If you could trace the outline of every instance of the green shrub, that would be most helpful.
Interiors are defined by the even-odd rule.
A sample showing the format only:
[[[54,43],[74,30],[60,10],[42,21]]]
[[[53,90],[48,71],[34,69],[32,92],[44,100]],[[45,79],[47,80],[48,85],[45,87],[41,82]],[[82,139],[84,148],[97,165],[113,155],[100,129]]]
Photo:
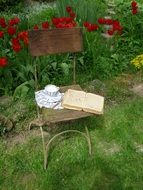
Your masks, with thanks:
[[[137,54],[141,53],[143,47],[142,43],[143,39],[142,33],[143,29],[143,12],[141,11],[136,15],[131,15],[130,3],[120,3],[116,7],[116,14],[113,19],[116,19],[120,21],[123,28],[123,31],[121,35],[117,35],[108,41],[101,36],[103,29],[102,25],[96,32],[88,32],[84,28],[84,52],[77,54],[77,74],[80,75],[79,80],[85,77],[86,80],[92,80],[96,78],[105,79],[110,78],[124,72],[132,72],[132,69],[130,65],[130,60]],[[21,14],[21,22],[19,26],[19,31],[30,29],[36,24],[41,27],[41,23],[45,21],[51,21],[51,18],[57,16],[62,17],[67,16],[66,10],[66,6],[71,6],[77,16],[76,18],[77,26],[83,26],[83,22],[86,21],[97,24],[97,18],[106,16],[106,7],[105,3],[98,0],[83,0],[85,1],[77,0],[57,0],[57,5],[54,9],[45,4],[37,4],[31,8],[25,9],[25,15]],[[0,82],[0,93],[9,93],[15,91],[15,95],[21,93],[26,94],[30,87],[34,88],[34,68],[33,61],[26,48],[23,52],[20,52],[16,55],[11,54],[11,51],[6,52],[11,56],[11,62],[15,63],[9,68],[4,68],[6,71],[0,70],[1,81]],[[48,83],[54,83],[58,85],[64,85],[70,83],[72,79],[71,69],[72,71],[72,54],[63,54],[59,56],[57,55],[41,57],[38,59],[38,63],[39,83],[41,88]],[[5,51],[2,46],[2,51]],[[113,49],[111,50],[112,45]]]
[[[36,5],[27,9],[28,21],[28,26],[29,28],[33,28],[34,25],[37,24],[39,25],[40,24],[45,21],[46,21],[50,22],[52,17],[56,16],[55,15],[55,9],[51,7],[50,7],[46,4],[38,5],[40,4]]]
[[[12,7],[13,8],[15,6],[20,5],[18,4],[23,3],[24,0],[14,0],[16,1],[10,0],[0,0],[0,10],[3,11],[7,9]]]

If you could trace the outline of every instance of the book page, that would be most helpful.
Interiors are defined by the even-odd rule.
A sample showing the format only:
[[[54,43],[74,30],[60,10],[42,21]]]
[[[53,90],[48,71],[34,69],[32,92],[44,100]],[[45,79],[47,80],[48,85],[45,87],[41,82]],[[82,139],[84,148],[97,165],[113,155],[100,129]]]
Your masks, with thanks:
[[[69,89],[65,94],[63,99],[62,106],[65,108],[73,109],[78,110],[82,110],[84,101],[85,99],[86,93],[84,91],[80,91]]]
[[[86,96],[83,107],[83,110],[89,112],[97,114],[103,114],[104,101],[104,97],[94,94],[90,93],[87,93]]]

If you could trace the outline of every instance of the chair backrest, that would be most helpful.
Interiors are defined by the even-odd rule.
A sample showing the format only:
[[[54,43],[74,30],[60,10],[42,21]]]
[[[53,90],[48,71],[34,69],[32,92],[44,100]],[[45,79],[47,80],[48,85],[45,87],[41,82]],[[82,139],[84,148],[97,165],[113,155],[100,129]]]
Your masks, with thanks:
[[[60,29],[54,28],[56,29],[42,30],[31,30],[28,32],[29,42],[29,46],[30,54],[33,56],[37,56],[53,54],[64,53],[75,52],[79,52],[83,50],[83,39],[82,32],[81,28],[64,28]]]

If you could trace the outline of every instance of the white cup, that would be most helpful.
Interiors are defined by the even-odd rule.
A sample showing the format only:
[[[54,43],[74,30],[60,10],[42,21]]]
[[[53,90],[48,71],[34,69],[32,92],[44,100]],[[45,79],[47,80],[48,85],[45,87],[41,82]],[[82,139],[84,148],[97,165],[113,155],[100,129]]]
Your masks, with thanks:
[[[45,90],[48,95],[51,96],[56,96],[59,90],[59,87],[58,87],[54,85],[50,84],[46,86],[45,85]]]

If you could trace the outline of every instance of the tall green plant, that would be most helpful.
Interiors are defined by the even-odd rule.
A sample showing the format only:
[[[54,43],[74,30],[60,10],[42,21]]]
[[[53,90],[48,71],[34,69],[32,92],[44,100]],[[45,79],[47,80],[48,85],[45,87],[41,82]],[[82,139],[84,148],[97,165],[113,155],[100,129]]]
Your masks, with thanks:
[[[98,18],[106,15],[106,9],[107,7],[105,2],[102,2],[98,0],[57,0],[57,6],[58,16],[67,16],[66,10],[66,6],[71,6],[76,14],[77,16],[77,21],[81,23],[81,26],[84,21],[94,22],[93,23],[97,22],[97,20]]]

